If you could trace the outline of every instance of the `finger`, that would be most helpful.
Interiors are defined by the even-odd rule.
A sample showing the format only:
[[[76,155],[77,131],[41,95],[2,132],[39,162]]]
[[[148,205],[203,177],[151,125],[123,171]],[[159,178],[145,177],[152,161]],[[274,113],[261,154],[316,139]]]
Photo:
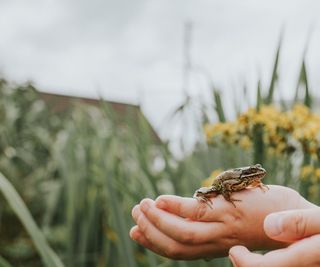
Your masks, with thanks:
[[[233,236],[230,229],[226,227],[224,223],[218,222],[207,222],[195,221],[187,220],[176,215],[165,211],[156,207],[153,201],[149,199],[144,199],[140,204],[140,208],[142,212],[146,215],[147,219],[157,228],[162,232],[168,236],[179,242],[187,244],[200,244],[210,242],[221,243],[221,240],[229,236]]]
[[[302,240],[301,240],[286,248],[272,251],[263,255],[252,253],[243,246],[238,246],[231,248],[229,252],[229,256],[235,267],[251,267],[255,266],[266,267],[272,266],[283,267],[291,267],[314,266],[320,266],[320,255],[319,251],[320,241],[320,235],[316,235]]]
[[[258,254],[252,253],[245,247],[243,246],[235,246],[230,249],[229,253],[229,257],[234,267],[250,267],[257,266],[257,262],[261,262],[263,256]],[[260,267],[264,267],[261,264]]]
[[[136,225],[133,227],[132,227],[129,233],[130,237],[135,241],[146,248],[160,255],[165,256],[161,251],[150,242],[146,239],[142,232],[140,231],[138,226]]]
[[[188,218],[192,220],[201,221],[216,221],[220,220],[220,214],[216,208],[220,205],[214,205],[217,201],[221,202],[218,196],[212,200],[213,209],[204,203],[202,203],[197,200],[193,198],[189,198],[176,196],[172,195],[163,195],[158,197],[155,201],[157,207],[184,218]]]
[[[192,245],[183,244],[169,237],[159,230],[147,219],[145,215],[141,212],[136,219],[139,230],[143,235],[145,239],[149,242],[148,248],[151,247],[153,251],[158,251],[157,253],[164,256],[174,259],[179,259],[190,260],[194,259],[205,258],[215,256],[225,256],[227,252],[225,248],[221,248],[221,247],[214,244]]]
[[[285,241],[290,242],[294,241],[313,235],[320,233],[320,208],[313,208],[311,209],[297,210],[293,210],[274,213],[270,214],[265,218],[264,225],[264,229],[266,233],[270,238],[281,241]]]
[[[277,266],[278,267],[293,267],[297,266],[301,267],[306,265],[296,265],[296,260],[287,249],[281,249],[274,251],[268,253],[264,255],[259,254],[250,252],[246,247],[241,246],[237,246],[230,249],[229,253],[229,257],[235,267],[257,267],[255,266],[263,267]]]
[[[133,218],[136,223],[137,223],[137,220],[140,214],[141,214],[140,205],[135,205],[132,209],[131,213]]]

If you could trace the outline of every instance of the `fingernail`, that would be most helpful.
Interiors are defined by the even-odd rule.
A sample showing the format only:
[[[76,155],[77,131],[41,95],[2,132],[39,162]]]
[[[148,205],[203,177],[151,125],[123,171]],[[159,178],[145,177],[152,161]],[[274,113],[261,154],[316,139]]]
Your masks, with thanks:
[[[140,237],[140,233],[138,231],[134,231],[136,232],[130,233],[130,237],[134,240],[137,241]]]
[[[136,241],[140,238],[140,233],[141,232],[137,231],[137,229],[132,228],[129,233],[130,238]]]
[[[156,206],[161,209],[163,209],[167,206],[166,205],[165,201],[164,201],[160,199],[161,200],[157,200],[156,202]]]
[[[139,210],[139,205],[135,205],[133,209],[132,210],[132,216],[133,218],[137,218]]]
[[[281,215],[277,214],[271,214],[267,216],[264,221],[264,228],[268,235],[273,236],[277,236],[282,233],[283,218]]]
[[[141,209],[143,212],[147,212],[148,211],[150,207],[150,203],[146,200],[143,200],[140,205]]]

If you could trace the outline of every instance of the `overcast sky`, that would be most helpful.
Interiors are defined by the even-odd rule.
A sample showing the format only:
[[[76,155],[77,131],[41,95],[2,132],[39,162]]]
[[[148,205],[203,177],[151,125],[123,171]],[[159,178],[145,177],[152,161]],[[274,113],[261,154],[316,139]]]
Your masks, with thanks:
[[[240,103],[245,100],[241,97],[242,87],[247,84],[253,96],[258,77],[261,77],[263,86],[267,86],[281,29],[284,28],[283,45],[280,64],[281,70],[280,92],[282,96],[289,97],[293,94],[299,65],[308,34],[312,30],[308,51],[306,55],[311,87],[315,94],[320,85],[320,15],[320,0],[270,0],[266,1],[248,0],[202,0],[198,1],[178,0],[41,0],[0,0],[0,71],[5,77],[17,81],[32,80],[41,90],[52,92],[91,97],[102,95],[107,99],[141,104],[143,109],[154,125],[159,128],[168,112],[182,102],[183,54],[184,23],[189,20],[192,24],[190,55],[192,64],[204,70],[217,87],[223,89],[225,103],[230,103],[235,91]],[[209,91],[207,81],[203,75],[193,72],[190,78],[190,83],[187,88],[190,95],[207,97]]]

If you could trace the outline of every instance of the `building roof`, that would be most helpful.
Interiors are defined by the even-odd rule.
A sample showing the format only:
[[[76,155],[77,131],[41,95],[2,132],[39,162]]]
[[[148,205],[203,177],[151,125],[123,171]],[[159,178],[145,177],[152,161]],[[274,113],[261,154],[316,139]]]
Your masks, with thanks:
[[[82,103],[98,107],[102,106],[102,100],[88,98],[72,96],[55,94],[42,92],[39,93],[40,98],[49,105],[52,110],[56,112],[64,112],[68,110],[76,103]],[[159,136],[153,127],[143,113],[139,105],[130,104],[103,100],[108,106],[112,108],[114,112],[125,120],[128,115],[134,119],[142,118],[147,124],[151,131],[154,138],[157,143],[161,143],[162,142]]]

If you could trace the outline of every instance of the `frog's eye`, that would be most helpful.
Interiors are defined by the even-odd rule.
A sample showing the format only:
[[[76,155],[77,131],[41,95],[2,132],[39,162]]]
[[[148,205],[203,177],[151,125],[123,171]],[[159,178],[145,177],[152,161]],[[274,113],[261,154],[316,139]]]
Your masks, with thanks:
[[[260,168],[262,168],[262,165],[260,164],[256,164],[255,167]]]

